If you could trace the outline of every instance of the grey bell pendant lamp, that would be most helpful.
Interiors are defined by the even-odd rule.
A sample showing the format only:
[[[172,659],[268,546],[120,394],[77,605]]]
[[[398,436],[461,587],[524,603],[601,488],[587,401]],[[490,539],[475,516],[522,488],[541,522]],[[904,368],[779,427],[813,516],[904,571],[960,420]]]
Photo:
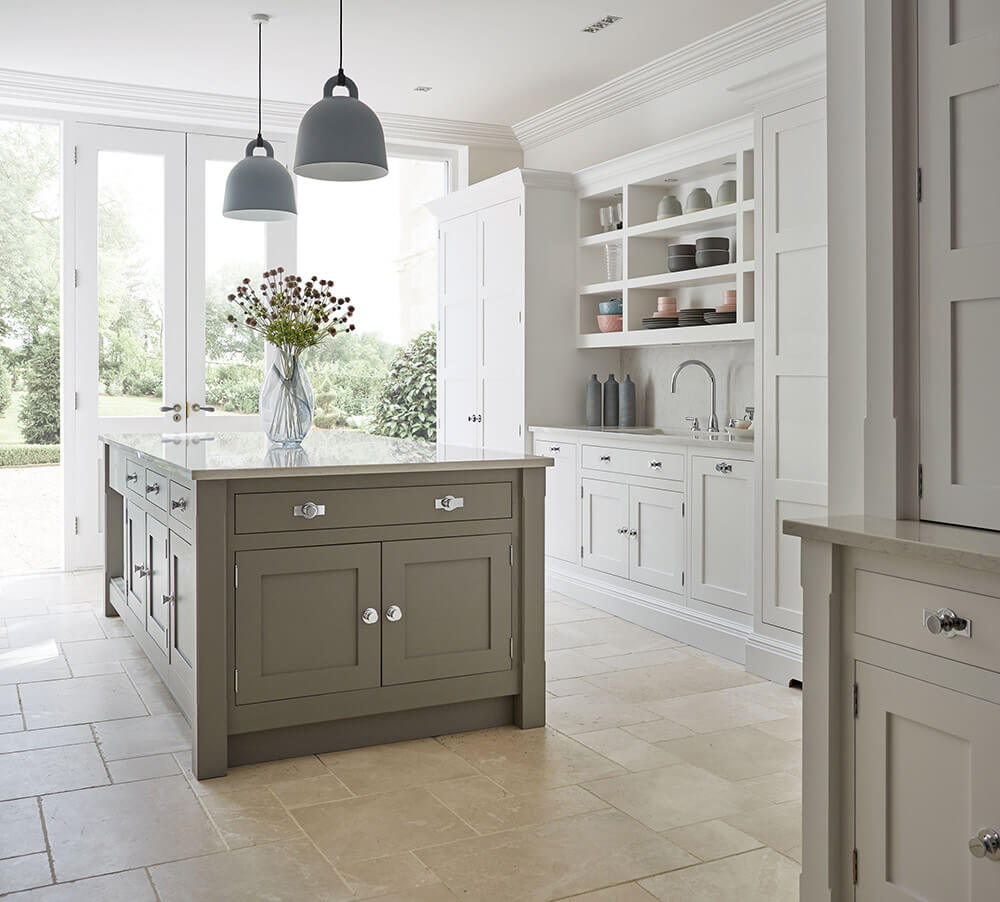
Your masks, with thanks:
[[[222,215],[234,219],[256,221],[280,221],[295,218],[297,211],[293,180],[287,169],[275,159],[272,145],[261,136],[262,81],[262,26],[271,18],[261,12],[250,17],[258,24],[258,135],[246,145],[245,158],[237,163],[230,172],[226,183]],[[259,148],[264,151],[263,157],[254,154]]]
[[[338,73],[325,83],[323,97],[306,112],[299,126],[294,167],[295,175],[330,181],[361,181],[381,178],[388,174],[385,140],[382,126],[374,111],[360,100],[356,83],[345,75],[343,67],[343,0],[340,4],[340,62]],[[333,95],[334,87],[346,87],[348,94]]]

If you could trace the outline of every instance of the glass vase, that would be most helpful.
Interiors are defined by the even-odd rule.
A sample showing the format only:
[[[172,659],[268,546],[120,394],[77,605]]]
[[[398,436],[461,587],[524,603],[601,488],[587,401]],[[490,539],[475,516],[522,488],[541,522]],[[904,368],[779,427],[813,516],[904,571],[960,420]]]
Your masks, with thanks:
[[[314,414],[314,393],[297,351],[277,347],[273,364],[268,370],[260,392],[259,409],[265,433],[272,442],[286,447],[299,445],[311,428]]]

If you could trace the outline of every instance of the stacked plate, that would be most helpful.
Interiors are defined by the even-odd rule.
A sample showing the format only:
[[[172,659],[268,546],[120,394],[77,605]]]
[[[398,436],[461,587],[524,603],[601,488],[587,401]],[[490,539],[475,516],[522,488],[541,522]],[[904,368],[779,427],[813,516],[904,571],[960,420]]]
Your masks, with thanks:
[[[689,309],[680,310],[678,314],[678,323],[680,327],[689,326],[697,326],[706,325],[706,314],[714,311],[707,311],[702,308],[687,308]]]
[[[705,322],[709,324],[727,324],[736,322],[736,314],[734,310],[733,312],[706,312],[704,315]]]
[[[642,325],[644,329],[660,329],[678,327],[678,315],[666,316],[655,315],[642,318]]]

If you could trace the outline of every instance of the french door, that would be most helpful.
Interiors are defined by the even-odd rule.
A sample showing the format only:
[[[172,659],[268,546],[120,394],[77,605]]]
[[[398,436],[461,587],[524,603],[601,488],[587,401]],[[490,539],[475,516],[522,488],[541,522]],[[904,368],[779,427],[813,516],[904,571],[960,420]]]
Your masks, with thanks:
[[[228,170],[243,156],[246,138],[194,135],[181,132],[86,124],[76,128],[76,263],[75,400],[74,498],[66,513],[75,518],[76,545],[67,556],[68,567],[95,565],[100,559],[102,460],[97,435],[103,433],[171,434],[259,429],[252,384],[263,376],[264,346],[257,336],[230,327],[226,297],[245,275],[255,279],[266,269],[277,265],[295,269],[295,224],[236,221],[222,217],[222,199]],[[275,157],[283,157],[284,146],[275,141]]]

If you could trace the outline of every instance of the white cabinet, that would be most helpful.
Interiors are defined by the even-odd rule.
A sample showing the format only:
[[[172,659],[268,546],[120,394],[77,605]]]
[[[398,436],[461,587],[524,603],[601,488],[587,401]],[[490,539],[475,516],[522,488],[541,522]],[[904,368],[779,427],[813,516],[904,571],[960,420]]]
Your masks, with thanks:
[[[987,902],[1000,898],[1000,862],[971,856],[968,842],[982,830],[1000,831],[1000,783],[994,770],[1000,757],[1000,706],[902,674],[859,662],[856,666],[859,705],[856,726],[856,842],[859,863],[856,899],[860,902],[883,900],[944,900],[951,902]]]
[[[616,576],[628,577],[629,551],[628,523],[629,509],[628,488],[627,484],[584,478],[582,482],[583,492],[583,544],[582,563],[586,567]]]
[[[575,563],[579,560],[579,507],[580,493],[577,472],[577,445],[569,443],[537,440],[533,449],[536,455],[553,457],[555,465],[546,469],[545,534],[545,552],[547,556],[564,561]]]
[[[691,582],[690,591],[692,598],[740,612],[752,613],[753,489],[753,465],[751,461],[727,458],[693,457],[691,461]]]

